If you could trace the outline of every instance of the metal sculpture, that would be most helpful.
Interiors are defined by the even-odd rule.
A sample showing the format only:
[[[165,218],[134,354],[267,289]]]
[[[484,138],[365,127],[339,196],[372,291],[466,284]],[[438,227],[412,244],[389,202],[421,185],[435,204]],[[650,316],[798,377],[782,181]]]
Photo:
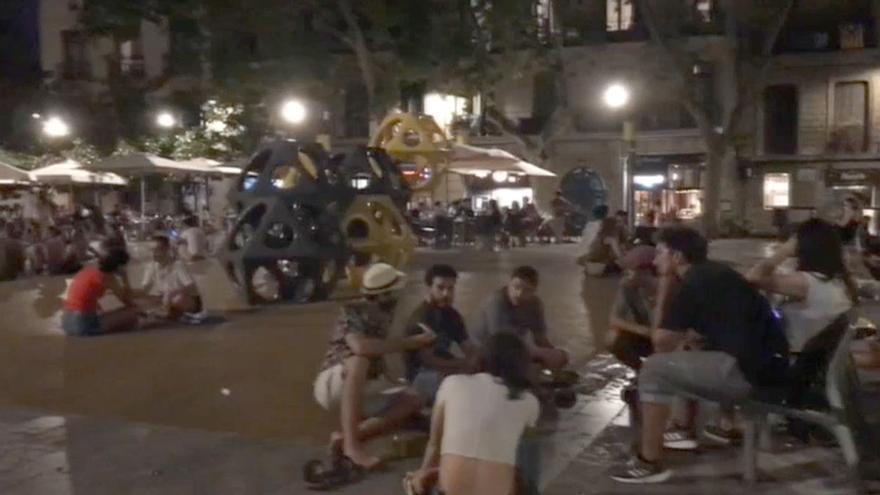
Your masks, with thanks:
[[[400,266],[406,263],[414,246],[413,236],[399,209],[410,197],[399,171],[382,150],[360,147],[345,155],[329,157],[320,144],[278,141],[263,146],[251,159],[230,190],[228,200],[240,214],[224,241],[218,256],[227,274],[251,304],[281,301],[305,302],[321,300],[329,296],[347,271],[352,285],[357,285],[356,270],[348,269],[353,259],[362,262],[381,261]]]
[[[371,146],[384,149],[390,157],[401,164],[401,168],[405,170],[408,183],[413,191],[429,191],[436,185],[439,177],[448,172],[449,158],[451,147],[444,132],[430,116],[405,113],[394,113],[386,117],[371,140]]]
[[[592,211],[595,206],[607,204],[607,188],[601,176],[595,171],[586,167],[577,167],[567,172],[560,181],[559,189],[563,197],[575,206],[575,210],[568,215],[565,228],[567,235],[579,235],[587,221],[592,218]]]

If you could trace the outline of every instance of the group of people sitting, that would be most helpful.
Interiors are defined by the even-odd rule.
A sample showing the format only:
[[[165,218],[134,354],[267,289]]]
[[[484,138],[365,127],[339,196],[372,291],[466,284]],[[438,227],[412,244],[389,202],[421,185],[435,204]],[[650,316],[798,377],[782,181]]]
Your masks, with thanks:
[[[132,287],[126,269],[130,259],[125,245],[111,239],[101,243],[97,253],[97,262],[83,267],[72,279],[63,304],[62,329],[69,336],[93,336],[133,330],[171,321],[179,321],[185,323],[200,323],[205,317],[203,302],[194,279],[185,264],[177,258],[171,241],[165,236],[154,236],[150,242],[151,260],[146,267],[142,284],[136,288]],[[109,292],[121,303],[121,307],[106,311],[101,305],[101,300]]]
[[[378,457],[364,449],[364,441],[399,427],[422,409],[433,404],[430,436],[421,469],[407,475],[403,483],[409,494],[425,494],[437,486],[446,494],[473,493],[506,495],[513,491],[518,442],[527,428],[536,426],[541,403],[550,403],[537,385],[542,369],[560,370],[568,364],[568,354],[549,342],[542,302],[536,294],[539,273],[529,265],[514,269],[507,284],[492,294],[481,309],[477,328],[470,334],[453,303],[458,273],[449,265],[432,265],[425,274],[425,298],[409,318],[402,339],[387,336],[398,297],[406,282],[405,274],[381,262],[366,269],[362,287],[363,299],[343,306],[330,340],[330,345],[314,383],[314,398],[324,409],[340,411],[341,427],[330,436],[330,448],[335,457],[345,456],[354,464],[368,470],[381,464]],[[407,385],[393,393],[386,393],[392,384],[385,375],[384,356],[396,353],[405,354]]]
[[[727,265],[707,259],[708,243],[696,230],[679,226],[663,228],[652,240],[621,254],[616,263],[625,272],[610,318],[608,349],[637,373],[637,386],[623,394],[634,413],[639,439],[631,457],[612,468],[610,477],[624,483],[656,483],[668,479],[672,473],[662,462],[664,449],[693,450],[698,448],[697,399],[720,403],[720,412],[701,430],[704,437],[727,446],[741,439],[734,409],[758,387],[786,385],[792,355],[856,304],[856,295],[836,227],[814,218],[800,225],[796,234],[773,255],[742,273]],[[341,411],[341,427],[330,436],[331,451],[368,470],[377,467],[380,459],[364,448],[364,441],[398,427],[427,406],[433,404],[430,437],[421,467],[404,478],[406,493],[462,493],[511,494],[515,485],[518,444],[544,408],[551,406],[537,380],[540,369],[561,370],[569,362],[567,353],[549,343],[542,305],[536,293],[539,275],[533,267],[517,267],[504,287],[490,295],[480,312],[477,327],[470,335],[453,304],[457,274],[451,266],[434,265],[425,273],[426,298],[409,319],[402,339],[390,338],[387,333],[405,275],[386,264],[374,264],[364,273],[363,300],[344,305],[314,387],[315,398],[322,407]],[[407,385],[388,395],[383,356],[395,353],[405,354]],[[861,351],[861,364],[880,365],[876,342]],[[767,296],[774,294],[786,300],[776,311]],[[794,271],[778,270],[788,259],[795,259]],[[672,403],[682,402],[681,413],[671,419]]]
[[[741,438],[735,422],[735,405],[747,398],[755,387],[786,386],[791,356],[843,314],[847,313],[857,302],[855,287],[846,265],[837,227],[817,218],[802,223],[793,236],[772,255],[742,274],[727,265],[707,260],[707,241],[696,231],[678,226],[659,231],[656,247],[642,244],[620,257],[620,266],[626,271],[611,315],[608,349],[638,374],[637,386],[624,394],[640,432],[633,456],[611,470],[611,478],[625,483],[656,483],[668,479],[673,473],[662,464],[663,450],[695,450],[698,446],[696,398],[720,403],[720,413],[702,429],[702,436],[722,445],[731,445]],[[875,342],[852,349],[858,365],[880,366],[880,353]],[[765,294],[785,299],[776,312]],[[796,261],[793,272],[778,268],[792,257]],[[680,400],[680,414],[670,420],[671,405]]]

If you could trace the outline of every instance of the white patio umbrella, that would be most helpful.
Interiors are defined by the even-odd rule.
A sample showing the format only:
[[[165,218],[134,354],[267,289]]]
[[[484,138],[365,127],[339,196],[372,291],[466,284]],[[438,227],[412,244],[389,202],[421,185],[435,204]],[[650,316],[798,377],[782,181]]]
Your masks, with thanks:
[[[26,186],[31,184],[31,178],[26,171],[0,161],[0,186]]]
[[[555,177],[557,174],[520,159],[511,153],[497,148],[483,148],[462,144],[454,144],[452,151],[449,167],[450,171],[465,175],[486,176],[494,172],[502,172],[539,177]]]
[[[185,176],[192,175],[201,175],[219,173],[209,167],[196,163],[189,163],[168,159],[154,155],[142,153],[112,156],[88,167],[91,170],[99,172],[111,172],[123,175],[140,177],[141,215],[145,213],[146,199],[145,176],[155,174]]]
[[[30,179],[36,182],[55,185],[68,185],[83,184],[117,186],[124,186],[128,184],[127,180],[117,174],[104,172],[94,172],[84,169],[81,163],[73,160],[65,160],[65,161],[30,171],[29,174]]]

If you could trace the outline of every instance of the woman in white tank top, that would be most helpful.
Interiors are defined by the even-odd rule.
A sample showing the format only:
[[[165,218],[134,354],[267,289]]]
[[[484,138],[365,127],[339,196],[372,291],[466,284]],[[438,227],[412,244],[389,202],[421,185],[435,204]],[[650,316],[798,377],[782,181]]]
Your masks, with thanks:
[[[820,332],[836,318],[850,309],[857,300],[855,286],[845,265],[841,240],[834,226],[820,219],[811,219],[801,224],[795,234],[773,256],[759,262],[747,273],[746,278],[762,289],[791,297],[795,300],[782,306],[786,333],[791,351],[798,352],[808,340]],[[796,271],[787,273],[777,272],[776,268],[790,257],[796,257]]]
[[[517,446],[526,428],[535,427],[539,414],[539,402],[530,391],[527,377],[528,355],[525,345],[517,336],[509,333],[499,333],[490,337],[484,350],[484,372],[472,375],[451,375],[444,380],[437,394],[432,416],[431,433],[421,469],[408,474],[404,480],[404,486],[408,494],[427,495],[434,484],[445,495],[513,495]]]

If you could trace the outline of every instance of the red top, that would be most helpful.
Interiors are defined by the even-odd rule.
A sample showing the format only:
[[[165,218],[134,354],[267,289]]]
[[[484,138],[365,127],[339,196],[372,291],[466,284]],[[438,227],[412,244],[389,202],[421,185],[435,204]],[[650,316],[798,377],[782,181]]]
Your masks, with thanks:
[[[68,289],[66,299],[64,303],[64,309],[75,312],[94,314],[98,313],[98,301],[103,295],[105,291],[104,280],[105,275],[96,266],[88,266],[77,273],[73,279]]]

